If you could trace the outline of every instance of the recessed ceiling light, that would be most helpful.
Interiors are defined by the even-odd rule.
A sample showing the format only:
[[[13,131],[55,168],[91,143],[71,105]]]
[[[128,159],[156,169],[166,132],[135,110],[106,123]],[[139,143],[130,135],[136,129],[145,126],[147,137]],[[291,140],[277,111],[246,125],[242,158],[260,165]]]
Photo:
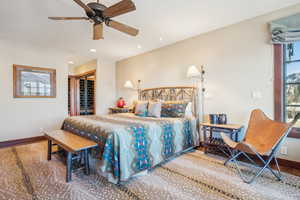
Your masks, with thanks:
[[[95,49],[90,49],[90,52],[97,52],[97,50]]]
[[[158,39],[161,41],[164,39],[161,37]]]
[[[137,48],[140,49],[143,47],[141,45],[137,45]]]
[[[68,65],[69,64],[73,65],[75,63],[72,61],[68,61]]]

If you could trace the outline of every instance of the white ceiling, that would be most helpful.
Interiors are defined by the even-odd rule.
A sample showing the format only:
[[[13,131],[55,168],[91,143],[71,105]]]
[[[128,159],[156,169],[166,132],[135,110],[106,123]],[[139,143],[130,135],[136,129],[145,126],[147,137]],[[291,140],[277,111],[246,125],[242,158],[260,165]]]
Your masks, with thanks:
[[[114,19],[140,29],[140,34],[136,37],[132,37],[106,27],[104,34],[105,39],[98,41],[92,41],[92,25],[87,21],[75,21],[61,22],[51,21],[46,18],[49,16],[85,16],[84,10],[71,0],[1,0],[0,9],[0,38],[9,40],[29,42],[43,47],[54,48],[69,52],[71,60],[75,61],[75,65],[80,64],[90,59],[98,57],[115,61],[138,54],[176,42],[205,32],[232,24],[279,9],[295,4],[300,3],[300,0],[134,0],[138,10]],[[101,2],[108,6],[120,1],[118,0],[102,0]],[[88,51],[92,48],[97,49],[97,53],[92,53]],[[93,0],[83,0],[83,2],[89,2]],[[142,48],[137,48],[139,44]]]

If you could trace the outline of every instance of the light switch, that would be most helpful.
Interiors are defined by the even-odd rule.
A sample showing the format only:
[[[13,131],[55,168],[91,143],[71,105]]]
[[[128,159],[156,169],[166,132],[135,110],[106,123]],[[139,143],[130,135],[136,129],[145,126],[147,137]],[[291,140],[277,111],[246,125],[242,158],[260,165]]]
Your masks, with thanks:
[[[280,153],[283,155],[287,155],[288,154],[288,150],[287,146],[282,146],[280,150]]]
[[[253,99],[261,99],[262,97],[262,93],[259,91],[252,91],[251,95]]]

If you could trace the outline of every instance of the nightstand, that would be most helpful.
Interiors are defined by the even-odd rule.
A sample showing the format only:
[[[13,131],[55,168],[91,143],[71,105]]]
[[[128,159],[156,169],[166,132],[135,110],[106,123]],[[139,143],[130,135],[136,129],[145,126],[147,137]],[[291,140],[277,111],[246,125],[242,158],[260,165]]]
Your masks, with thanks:
[[[123,113],[132,113],[133,111],[133,109],[129,107],[120,108],[116,107],[112,108],[109,108],[110,112],[110,114]]]
[[[204,123],[200,123],[200,125],[202,128],[204,135],[204,152],[206,153],[208,148],[212,148],[212,147],[220,150],[224,153],[226,154],[224,151],[224,146],[226,150],[226,146],[221,137],[216,137],[215,133],[219,133],[222,132],[228,134],[229,134],[230,138],[236,142],[238,142],[239,136],[240,133],[241,135],[241,130],[243,129],[243,125],[235,124],[216,124]]]

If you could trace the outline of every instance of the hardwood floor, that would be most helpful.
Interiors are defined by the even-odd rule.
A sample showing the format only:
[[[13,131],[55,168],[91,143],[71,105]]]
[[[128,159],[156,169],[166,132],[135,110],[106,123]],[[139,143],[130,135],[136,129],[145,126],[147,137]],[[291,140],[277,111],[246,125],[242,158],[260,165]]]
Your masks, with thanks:
[[[281,170],[284,172],[292,174],[298,176],[300,176],[300,170],[299,169],[295,169],[288,167],[280,166]]]
[[[28,144],[43,141],[41,140],[45,140],[44,136],[36,136],[38,137],[33,137],[21,139],[6,141],[0,142],[0,148],[12,147],[14,146]]]

